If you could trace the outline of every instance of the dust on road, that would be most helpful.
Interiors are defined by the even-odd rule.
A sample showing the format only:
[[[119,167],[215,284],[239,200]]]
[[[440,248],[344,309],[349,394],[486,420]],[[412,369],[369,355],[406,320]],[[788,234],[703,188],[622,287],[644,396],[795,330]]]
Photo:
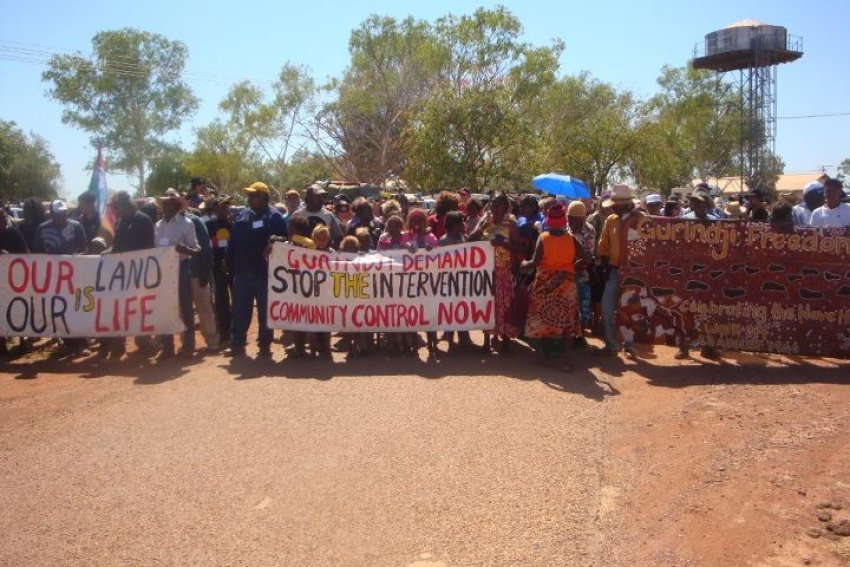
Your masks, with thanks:
[[[0,565],[410,565],[436,567],[479,565],[845,565],[848,538],[814,540],[805,532],[818,525],[816,504],[825,497],[848,506],[848,364],[790,360],[777,357],[734,357],[719,365],[672,361],[672,349],[655,348],[635,363],[578,354],[576,372],[567,375],[531,364],[523,352],[509,358],[463,355],[432,365],[413,359],[375,357],[336,364],[248,361],[233,363],[221,357],[156,366],[83,360],[70,364],[31,357],[0,364]]]

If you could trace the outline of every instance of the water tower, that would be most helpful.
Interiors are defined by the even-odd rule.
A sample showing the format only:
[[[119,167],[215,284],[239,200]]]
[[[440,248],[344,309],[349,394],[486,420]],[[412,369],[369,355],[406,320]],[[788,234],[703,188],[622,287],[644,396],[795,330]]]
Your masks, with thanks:
[[[777,89],[776,76],[776,65],[792,62],[802,57],[802,38],[789,36],[785,27],[768,25],[752,20],[742,20],[720,30],[706,34],[703,47],[696,45],[690,65],[696,69],[708,69],[721,73],[738,71],[736,85],[739,91],[741,115],[742,188],[744,179],[750,180],[753,188],[763,185],[764,173],[771,168],[775,154]]]

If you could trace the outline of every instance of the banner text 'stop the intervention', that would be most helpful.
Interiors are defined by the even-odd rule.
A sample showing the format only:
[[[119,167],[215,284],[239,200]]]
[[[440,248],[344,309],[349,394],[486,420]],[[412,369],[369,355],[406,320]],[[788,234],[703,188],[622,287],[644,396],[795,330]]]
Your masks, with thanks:
[[[269,326],[298,331],[385,332],[489,329],[494,326],[495,316],[493,279],[494,254],[492,245],[486,242],[464,244],[413,253],[403,251],[363,254],[351,254],[316,251],[281,243],[274,244],[270,261],[268,309]]]

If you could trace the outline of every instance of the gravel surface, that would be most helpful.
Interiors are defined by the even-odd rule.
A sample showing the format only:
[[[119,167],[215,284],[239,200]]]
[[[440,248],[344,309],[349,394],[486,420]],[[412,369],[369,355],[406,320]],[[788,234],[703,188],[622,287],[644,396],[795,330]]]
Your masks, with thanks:
[[[218,355],[201,361],[137,367],[127,362],[17,360],[0,367],[0,564],[5,565],[594,565],[599,551],[600,471],[608,385],[586,370],[567,376],[530,365],[525,354],[506,359],[459,356],[439,365],[380,357],[343,363],[246,361],[234,364]]]

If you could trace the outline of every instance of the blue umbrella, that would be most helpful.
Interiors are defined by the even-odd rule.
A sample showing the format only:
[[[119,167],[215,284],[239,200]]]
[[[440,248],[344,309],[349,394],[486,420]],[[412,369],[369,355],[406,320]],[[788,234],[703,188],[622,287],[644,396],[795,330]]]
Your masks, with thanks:
[[[569,176],[555,173],[548,173],[536,176],[532,180],[532,184],[534,188],[555,195],[562,195],[568,198],[574,199],[585,198],[591,198],[591,194],[589,188],[583,181]]]

